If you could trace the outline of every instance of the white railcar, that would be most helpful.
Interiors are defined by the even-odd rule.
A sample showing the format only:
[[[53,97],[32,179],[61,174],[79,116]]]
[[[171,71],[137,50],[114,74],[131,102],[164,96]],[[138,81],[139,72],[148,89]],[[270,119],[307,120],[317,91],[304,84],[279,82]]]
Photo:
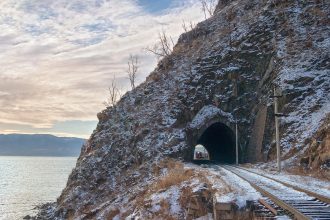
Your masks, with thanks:
[[[208,151],[206,149],[203,145],[197,145],[195,146],[194,155],[194,160],[197,161],[206,161],[210,160]]]

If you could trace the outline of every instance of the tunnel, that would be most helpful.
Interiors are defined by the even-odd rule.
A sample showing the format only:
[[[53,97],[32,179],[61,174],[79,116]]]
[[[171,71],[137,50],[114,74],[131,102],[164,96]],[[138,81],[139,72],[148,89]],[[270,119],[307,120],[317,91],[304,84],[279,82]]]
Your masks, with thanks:
[[[209,152],[210,160],[216,162],[216,163],[231,164],[235,163],[236,159],[235,140],[235,133],[226,125],[220,122],[218,122],[211,125],[203,132],[198,140],[197,144],[203,145],[207,150]]]

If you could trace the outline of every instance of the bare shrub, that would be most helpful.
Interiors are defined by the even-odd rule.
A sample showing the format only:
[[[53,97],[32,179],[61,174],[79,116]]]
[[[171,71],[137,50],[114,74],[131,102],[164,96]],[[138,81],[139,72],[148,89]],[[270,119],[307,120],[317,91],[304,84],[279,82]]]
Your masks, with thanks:
[[[316,18],[323,18],[327,17],[327,14],[319,8],[315,7],[310,10],[310,11],[312,15]]]
[[[237,12],[235,11],[233,7],[231,8],[230,8],[226,14],[226,18],[228,22],[230,22],[234,20],[237,16]]]
[[[311,35],[308,34],[305,42],[305,46],[308,48],[312,48],[313,46],[313,40],[311,36]]]
[[[164,199],[163,198],[160,202],[160,205],[161,209],[160,213],[167,213],[169,211],[170,205],[168,201]]]
[[[176,54],[185,53],[189,53],[189,49],[191,48],[188,48],[186,44],[178,44],[173,48],[173,52],[171,53]],[[189,33],[188,36],[186,38],[187,40],[191,40],[192,38],[192,37]]]
[[[179,199],[179,204],[183,207],[188,206],[186,205],[190,202],[190,198],[193,196],[193,192],[191,188],[192,187],[184,187],[182,190],[182,192]]]
[[[197,30],[195,28],[196,26],[197,25],[192,22],[187,22],[183,20],[182,22],[182,26],[184,33],[184,34],[180,36],[184,38],[184,39],[189,41],[193,39],[193,37],[197,34]],[[174,48],[174,52],[178,46],[179,48],[180,46],[180,44],[179,44]]]
[[[130,81],[131,87],[133,89],[135,89],[135,84],[138,68],[139,68],[138,63],[138,56],[136,55],[130,55],[128,62],[128,67],[127,71],[128,77]]]
[[[207,17],[212,17],[214,14],[216,8],[217,2],[216,0],[199,0],[202,5],[202,8],[201,8],[204,14],[205,19],[209,18]]]
[[[108,88],[108,96],[107,100],[103,103],[106,107],[113,107],[121,97],[121,93],[117,86],[116,81],[116,80],[115,76],[114,76],[109,87]]]
[[[120,214],[120,210],[117,208],[113,209],[111,209],[107,215],[106,218],[107,220],[111,220],[116,216],[119,214]]]
[[[176,220],[177,218],[171,215],[170,206],[170,205],[169,201],[165,199],[161,199],[159,203],[160,208],[157,212],[153,213],[153,217],[149,216],[150,219],[157,219],[172,220]]]
[[[151,208],[151,204],[145,201],[146,197],[150,195],[151,194],[148,194],[147,190],[144,190],[142,191],[135,197],[131,199],[136,201],[135,202],[135,203],[137,207]],[[133,201],[128,201],[131,202]]]
[[[195,26],[195,24],[191,21],[187,23],[183,20],[182,23],[182,27],[185,33],[189,33],[188,32],[193,30]]]
[[[152,53],[152,54],[156,55],[158,59],[160,59],[169,56],[172,52],[174,46],[174,42],[171,36],[168,35],[165,30],[162,30],[158,35],[158,41],[154,46],[145,48],[147,51]]]

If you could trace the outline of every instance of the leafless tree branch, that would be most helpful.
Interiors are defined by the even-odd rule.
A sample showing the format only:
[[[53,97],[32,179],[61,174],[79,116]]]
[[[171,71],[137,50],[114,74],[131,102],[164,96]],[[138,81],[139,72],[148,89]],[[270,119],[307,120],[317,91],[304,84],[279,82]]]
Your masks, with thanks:
[[[190,21],[189,23],[186,23],[183,19],[182,23],[182,27],[185,33],[186,33],[194,29],[195,25],[194,23]]]
[[[114,76],[109,87],[108,88],[108,95],[109,95],[107,99],[104,103],[105,106],[108,107],[113,107],[121,97],[121,95],[120,91],[117,86],[115,76]]]
[[[209,16],[210,17],[214,15],[214,13],[217,3],[217,1],[215,0],[199,0],[202,5],[202,10],[204,14],[206,20]]]
[[[129,80],[130,80],[131,88],[134,89],[135,89],[135,83],[137,75],[138,67],[139,69],[138,62],[138,56],[136,55],[130,55],[128,62],[128,67],[127,71]]]
[[[168,36],[164,29],[158,34],[158,43],[157,43],[151,47],[144,48],[148,51],[152,53],[158,57],[160,59],[164,57],[169,56],[172,52],[174,46],[174,42],[172,38],[173,37]]]

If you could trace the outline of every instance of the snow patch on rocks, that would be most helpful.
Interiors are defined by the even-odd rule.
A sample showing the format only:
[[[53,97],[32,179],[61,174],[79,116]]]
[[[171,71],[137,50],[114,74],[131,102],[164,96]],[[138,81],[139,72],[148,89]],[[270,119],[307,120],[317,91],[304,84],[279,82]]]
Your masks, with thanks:
[[[209,106],[204,106],[195,117],[191,123],[189,125],[190,128],[197,129],[203,126],[207,121],[217,117],[224,117],[228,119],[228,121],[234,121],[233,117],[230,113],[222,111],[222,110],[212,105],[207,105]]]

